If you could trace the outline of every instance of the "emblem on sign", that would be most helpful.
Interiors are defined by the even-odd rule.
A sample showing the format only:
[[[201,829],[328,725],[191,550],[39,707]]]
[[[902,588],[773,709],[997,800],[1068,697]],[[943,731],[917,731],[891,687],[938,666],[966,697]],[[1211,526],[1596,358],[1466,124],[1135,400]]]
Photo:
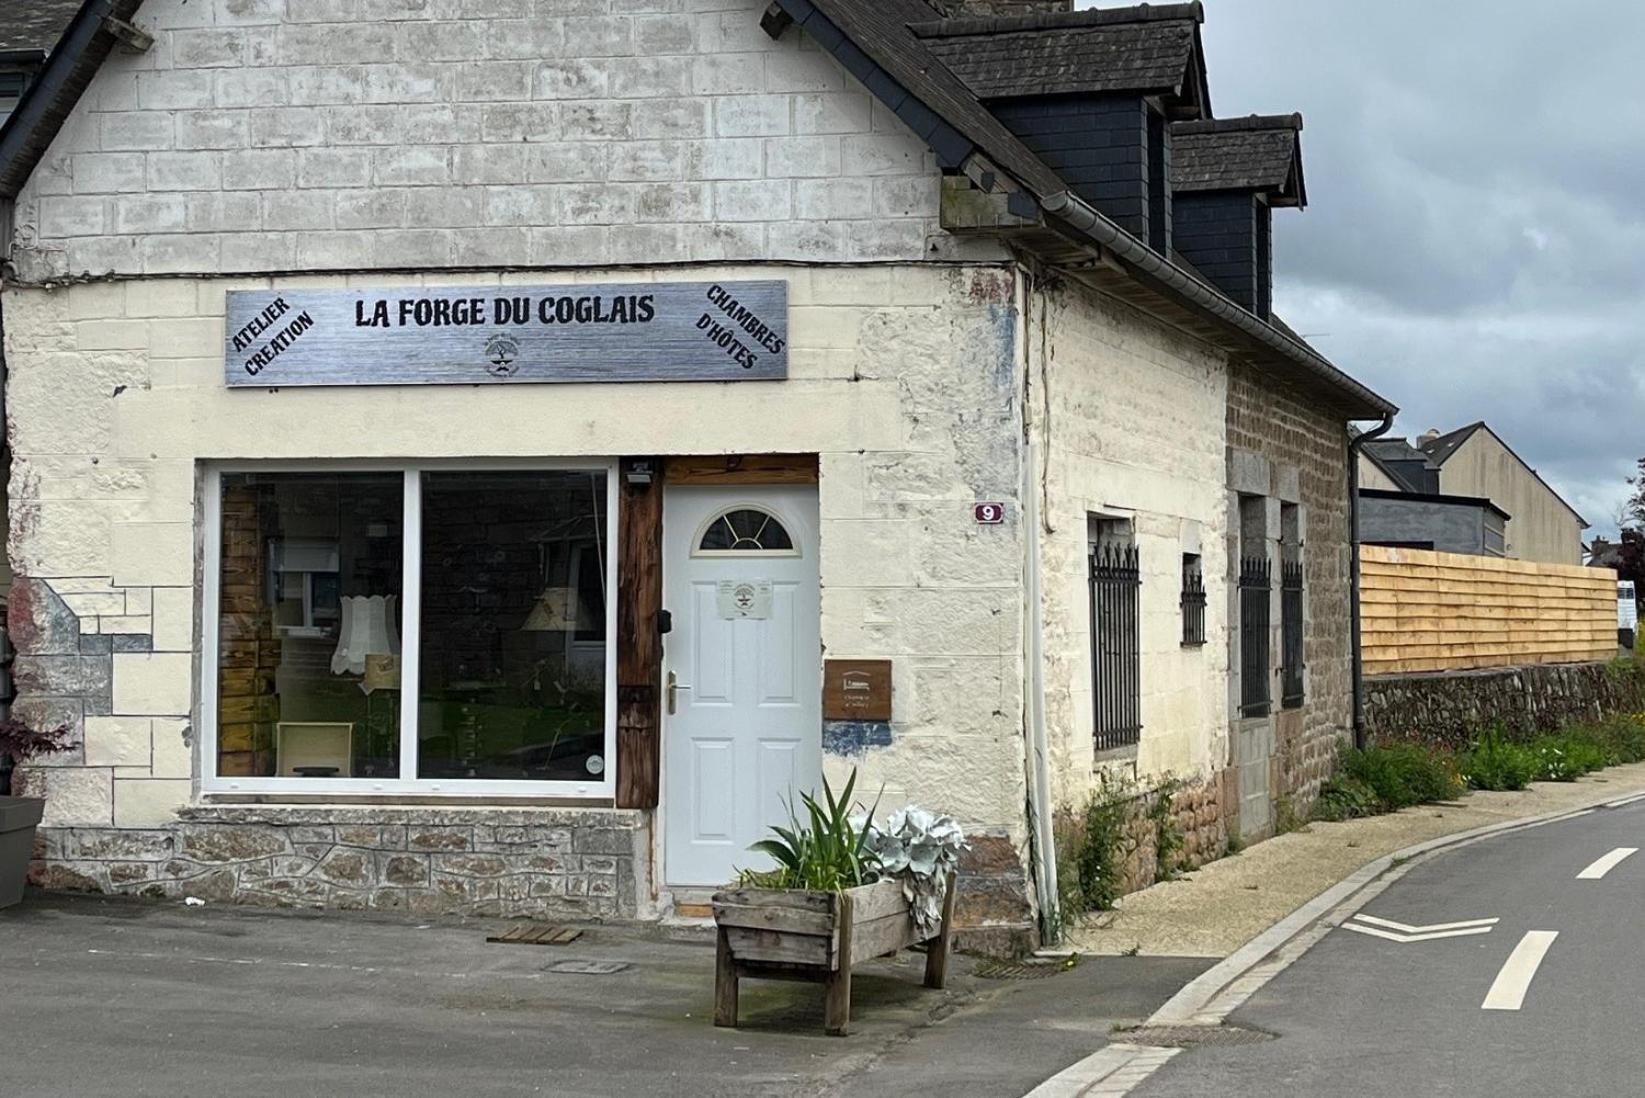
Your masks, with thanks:
[[[724,619],[765,619],[770,617],[772,586],[769,580],[723,580],[718,583],[717,598],[719,616]]]
[[[485,344],[485,353],[490,366],[490,371],[493,375],[506,377],[514,374],[519,351],[518,341],[503,332],[490,337]]]

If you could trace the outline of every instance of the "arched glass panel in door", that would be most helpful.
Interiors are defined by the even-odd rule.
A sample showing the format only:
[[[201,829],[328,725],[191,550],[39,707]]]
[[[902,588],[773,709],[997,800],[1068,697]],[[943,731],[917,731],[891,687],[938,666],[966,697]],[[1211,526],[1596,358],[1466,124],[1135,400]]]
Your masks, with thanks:
[[[700,533],[694,549],[696,555],[758,554],[773,555],[797,555],[798,551],[788,530],[776,516],[766,510],[745,506],[738,506],[721,512],[709,520]]]

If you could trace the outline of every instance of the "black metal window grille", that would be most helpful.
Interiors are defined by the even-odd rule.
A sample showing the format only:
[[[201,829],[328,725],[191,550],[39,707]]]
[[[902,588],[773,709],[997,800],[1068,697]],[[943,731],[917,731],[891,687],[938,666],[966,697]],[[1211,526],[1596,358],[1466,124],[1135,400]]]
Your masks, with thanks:
[[[1242,558],[1239,579],[1241,703],[1241,715],[1245,717],[1267,716],[1270,711],[1270,619],[1271,563],[1265,558]]]
[[[1303,564],[1299,561],[1289,561],[1282,564],[1281,606],[1282,626],[1282,704],[1286,709],[1300,706],[1304,701],[1303,616]]]
[[[1198,646],[1206,643],[1205,628],[1206,596],[1199,555],[1184,554],[1182,569],[1182,589],[1180,602],[1182,619],[1182,644],[1186,646]]]
[[[1136,744],[1140,737],[1140,626],[1139,609],[1140,573],[1137,547],[1125,544],[1100,543],[1091,547],[1089,558],[1089,587],[1091,607],[1095,751],[1099,752]]]

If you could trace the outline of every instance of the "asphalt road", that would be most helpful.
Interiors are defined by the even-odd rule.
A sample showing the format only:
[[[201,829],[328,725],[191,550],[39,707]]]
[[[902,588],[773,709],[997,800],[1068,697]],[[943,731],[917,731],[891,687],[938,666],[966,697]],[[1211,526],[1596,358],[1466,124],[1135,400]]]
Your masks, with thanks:
[[[1137,1096],[1367,1098],[1635,1095],[1645,1093],[1645,1047],[1640,1021],[1645,982],[1645,852],[1623,855],[1625,848],[1645,848],[1645,800],[1548,825],[1512,832],[1435,856],[1418,865],[1360,910],[1353,925],[1410,937],[1389,922],[1415,928],[1446,925],[1445,936],[1406,942],[1338,927],[1235,1011],[1228,1023],[1272,1033],[1276,1039],[1256,1044],[1189,1048],[1131,1093]]]
[[[946,992],[921,987],[922,958],[873,962],[855,974],[851,1037],[823,1036],[820,988],[805,984],[745,981],[741,1030],[712,1027],[713,949],[706,941],[679,942],[638,928],[590,927],[576,943],[558,948],[486,944],[485,934],[508,924],[496,920],[415,922],[364,915],[318,915],[33,894],[19,907],[0,911],[0,1098],[97,1098],[101,1096],[463,1096],[777,1096],[874,1095],[1014,1098],[1108,1040],[1115,1025],[1136,1024],[1212,962],[1185,958],[1093,958],[1057,975],[1027,981],[980,979],[970,958],[955,958]]]

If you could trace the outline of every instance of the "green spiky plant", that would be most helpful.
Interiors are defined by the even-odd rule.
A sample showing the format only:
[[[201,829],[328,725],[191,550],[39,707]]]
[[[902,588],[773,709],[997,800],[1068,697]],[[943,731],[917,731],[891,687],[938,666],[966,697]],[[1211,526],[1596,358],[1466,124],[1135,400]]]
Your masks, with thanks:
[[[841,793],[837,797],[825,778],[821,803],[812,793],[798,794],[804,817],[789,800],[784,802],[790,818],[788,827],[772,825],[774,836],[754,843],[749,849],[769,855],[778,865],[772,870],[741,870],[738,882],[748,887],[839,892],[874,880],[879,860],[867,846],[867,834],[879,800],[858,825],[850,812],[857,774],[854,769]]]

